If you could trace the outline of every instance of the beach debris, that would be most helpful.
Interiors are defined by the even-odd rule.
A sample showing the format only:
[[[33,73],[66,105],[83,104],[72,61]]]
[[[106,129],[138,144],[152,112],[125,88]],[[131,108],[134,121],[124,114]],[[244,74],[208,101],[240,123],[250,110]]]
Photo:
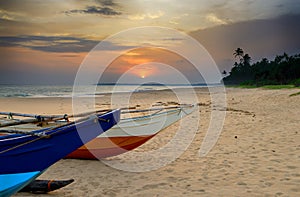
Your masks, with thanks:
[[[170,101],[166,103],[169,105],[179,105],[179,103],[178,102]]]
[[[228,107],[226,107],[218,110],[222,111],[226,111],[237,112],[241,114],[250,115],[252,115],[252,117],[255,117],[255,114],[252,112],[244,110],[236,109]]]
[[[200,102],[196,105],[201,106],[208,106],[212,103],[202,103]]]

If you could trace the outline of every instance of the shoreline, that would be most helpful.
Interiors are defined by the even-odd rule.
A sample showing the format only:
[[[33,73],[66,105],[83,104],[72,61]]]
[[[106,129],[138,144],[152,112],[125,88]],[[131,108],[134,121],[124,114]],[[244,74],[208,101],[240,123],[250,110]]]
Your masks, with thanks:
[[[0,98],[73,98],[73,86],[37,86],[31,85],[29,86],[13,86],[5,87],[7,86],[1,87],[0,85]],[[96,92],[93,92],[94,89],[90,89],[92,90],[93,93],[86,92],[86,89],[84,89],[75,97],[100,97],[104,95],[117,94],[140,93],[145,93],[149,92],[149,93],[157,91],[173,91],[185,89],[187,90],[192,89],[199,89],[216,88],[221,86],[172,86],[161,89],[160,88],[165,86],[152,86],[153,88],[138,89],[143,86],[138,86],[138,88],[133,90],[127,87],[127,88],[118,90],[114,89],[111,89],[111,87],[125,87],[127,86],[107,86],[100,91],[96,89]],[[88,89],[94,86],[86,86]],[[82,87],[78,87],[80,88],[76,90],[80,91]],[[59,90],[60,88],[65,89],[64,91]],[[95,86],[98,88],[102,86]],[[151,87],[151,86],[144,86],[146,87]],[[46,87],[46,90],[43,89]],[[110,87],[108,90],[107,87]]]
[[[90,96],[84,95],[77,96],[77,98],[87,98],[100,97],[115,94],[130,94],[149,93],[171,91],[181,91],[194,89],[192,90],[197,91],[203,90],[201,91],[205,92],[209,92],[205,90],[221,88],[229,89],[249,89],[249,90],[253,89],[274,90],[284,90],[288,89],[293,90],[299,90],[300,88],[300,87],[295,86],[291,85],[267,85],[263,86],[235,85],[218,85],[216,86],[191,86],[187,87],[183,86],[179,86],[171,89],[149,89],[133,91],[128,91],[110,92],[96,93]],[[58,99],[70,99],[74,97],[71,95],[67,96],[67,95],[54,96],[38,95],[36,96],[0,96],[0,99],[51,99],[49,98]],[[58,86],[53,86],[56,87],[60,87]],[[28,86],[32,86],[34,85],[30,85]]]

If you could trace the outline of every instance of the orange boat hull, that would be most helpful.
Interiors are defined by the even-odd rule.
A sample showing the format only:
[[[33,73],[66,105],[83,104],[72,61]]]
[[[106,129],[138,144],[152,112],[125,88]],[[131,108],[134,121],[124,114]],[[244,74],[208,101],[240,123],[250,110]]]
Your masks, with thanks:
[[[99,136],[67,156],[67,158],[84,159],[92,159],[103,158],[118,155],[123,153],[134,149],[143,144],[149,140],[161,131],[179,120],[183,117],[189,114],[195,110],[195,106],[191,105],[188,105],[184,108],[178,108],[165,111],[159,111],[150,115],[139,116],[134,118],[125,118],[120,120],[119,124],[112,128],[104,134]]]
[[[138,147],[146,142],[156,135],[152,135],[150,136],[133,136],[111,137],[99,137],[95,139],[68,155],[66,158],[83,159],[96,159],[108,157],[115,156],[134,149]]]

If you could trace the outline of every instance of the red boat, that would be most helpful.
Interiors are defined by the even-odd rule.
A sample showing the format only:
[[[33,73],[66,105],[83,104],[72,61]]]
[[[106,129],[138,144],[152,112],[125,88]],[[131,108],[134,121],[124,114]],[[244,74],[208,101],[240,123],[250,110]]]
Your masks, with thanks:
[[[152,109],[153,113],[149,115],[140,116],[131,118],[125,118],[121,119],[119,123],[106,132],[100,135],[96,138],[78,149],[67,156],[67,158],[84,159],[96,159],[108,157],[118,155],[134,149],[145,143],[157,134],[162,130],[194,111],[195,107],[194,105],[181,105],[176,107],[162,108]],[[146,110],[136,110],[136,112],[148,111]]]

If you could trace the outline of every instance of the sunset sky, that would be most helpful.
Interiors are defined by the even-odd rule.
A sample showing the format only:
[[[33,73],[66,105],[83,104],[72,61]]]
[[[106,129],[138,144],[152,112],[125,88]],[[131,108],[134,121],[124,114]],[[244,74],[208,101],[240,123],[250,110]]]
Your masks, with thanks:
[[[64,1],[56,0],[0,0],[0,84],[72,84],[74,80],[77,70],[88,53],[100,42],[121,31],[131,28],[145,26],[158,26],[172,28],[191,36],[197,40],[212,56],[221,71],[225,70],[229,71],[234,62],[233,50],[240,47],[252,57],[252,61],[258,61],[264,57],[271,58],[284,52],[291,54],[300,53],[300,0],[213,0],[209,1],[199,0],[130,0],[126,1],[116,0],[68,0]],[[115,82],[121,74],[129,70],[133,83],[159,76],[171,83],[177,83],[172,78],[172,71],[161,64],[169,65],[187,76],[193,83],[202,82],[192,65],[179,54],[175,54],[169,51],[155,48],[162,41],[153,39],[147,41],[150,47],[143,47],[125,53],[115,60],[108,68],[101,82]],[[111,53],[126,49],[131,45],[135,46],[136,43],[127,43],[108,40],[102,54]],[[170,45],[180,45],[180,41],[173,37],[165,38]],[[203,65],[203,70],[208,65]]]

